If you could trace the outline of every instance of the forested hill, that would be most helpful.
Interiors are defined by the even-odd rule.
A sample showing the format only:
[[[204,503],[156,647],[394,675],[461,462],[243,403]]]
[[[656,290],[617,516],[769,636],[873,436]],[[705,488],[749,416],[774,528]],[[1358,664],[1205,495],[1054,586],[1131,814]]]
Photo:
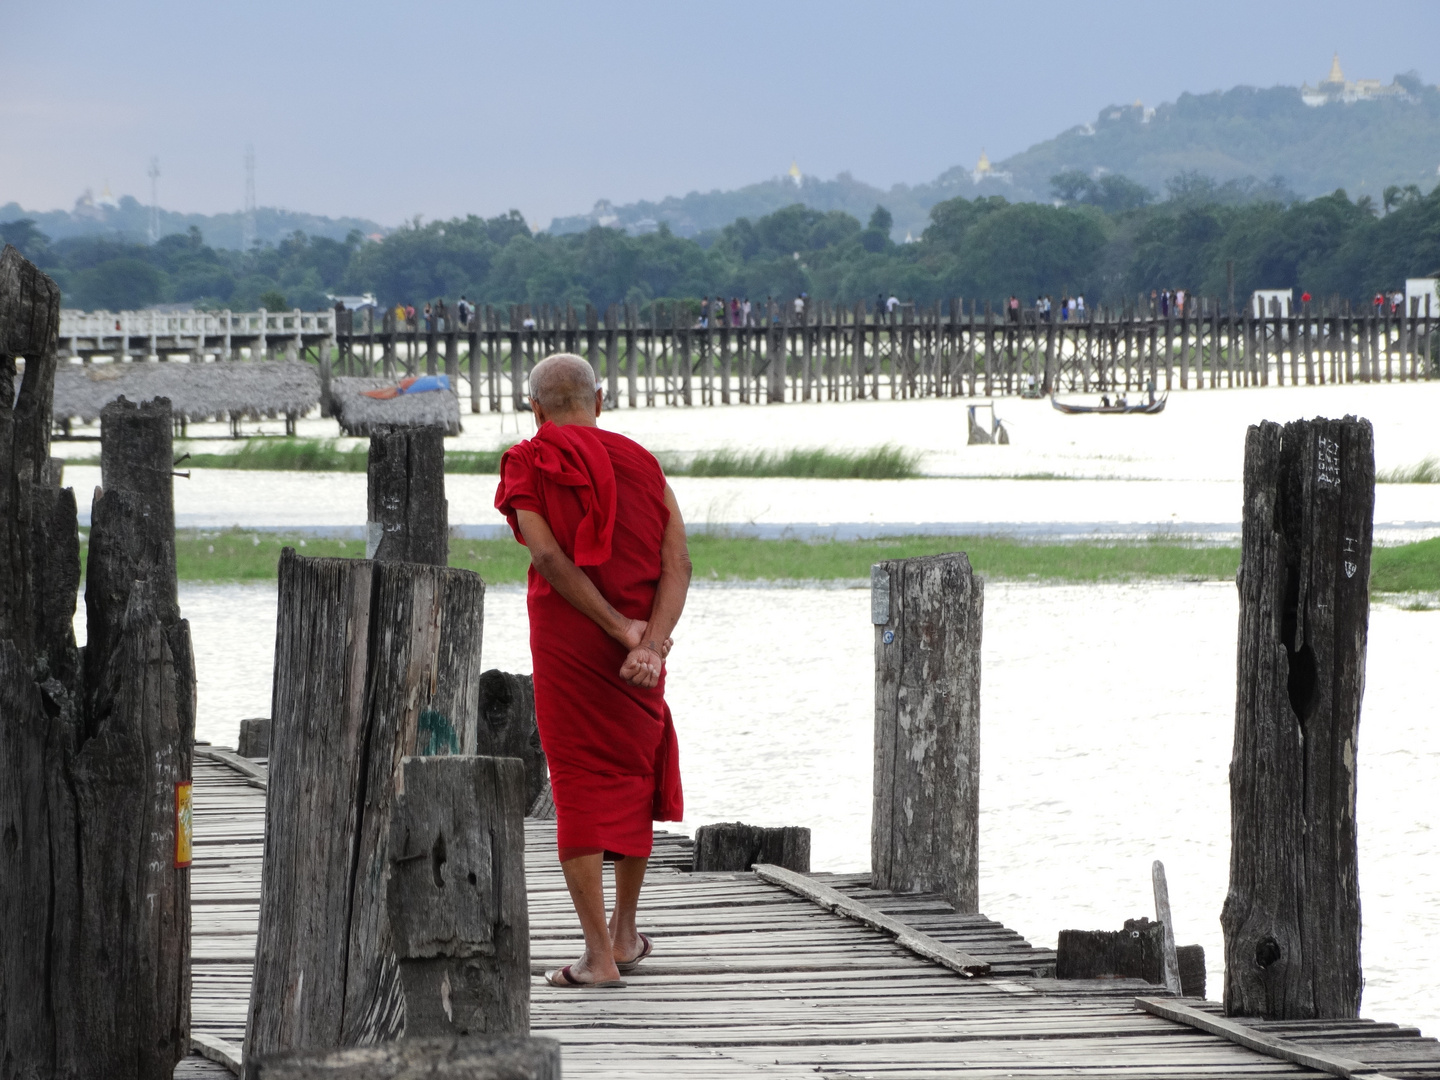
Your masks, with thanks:
[[[996,170],[1010,173],[1011,199],[1048,197],[1052,175],[1069,170],[1119,173],[1160,193],[1170,178],[1194,171],[1224,181],[1252,178],[1280,178],[1300,198],[1313,198],[1344,188],[1353,198],[1368,195],[1378,200],[1386,187],[1414,184],[1428,191],[1440,178],[1440,89],[1400,75],[1408,94],[1393,98],[1306,106],[1296,88],[1278,87],[1263,90],[1245,87],[1205,95],[1186,94],[1151,111],[1138,106],[1108,107],[1091,123],[1077,127],[998,163]],[[954,168],[940,180],[970,179],[968,171]],[[1003,194],[1003,180],[982,185]]]
[[[1242,191],[1249,185],[1310,199],[1342,188],[1355,197],[1367,195],[1378,201],[1387,187],[1415,185],[1428,192],[1440,179],[1440,90],[1411,76],[1398,76],[1407,93],[1393,98],[1307,107],[1295,87],[1241,88],[1207,94],[1183,94],[1177,101],[1149,109],[1136,105],[1106,107],[1095,119],[994,164],[990,177],[976,180],[972,164],[957,165],[929,183],[880,189],[843,174],[829,182],[807,176],[798,186],[785,176],[730,191],[713,191],[616,206],[602,199],[589,214],[555,218],[548,231],[557,234],[581,232],[597,224],[642,234],[664,223],[679,236],[695,236],[721,229],[741,216],[753,219],[797,202],[819,211],[842,210],[864,221],[878,203],[893,214],[893,240],[919,235],[928,224],[930,207],[949,198],[1001,195],[1011,202],[1052,200],[1052,176],[1077,170],[1093,177],[1119,173],[1162,197],[1170,179],[1196,172]]]
[[[0,205],[0,223],[30,220],[53,241],[82,237],[104,237],[119,241],[135,242],[148,236],[151,209],[128,194],[110,204],[85,197],[77,200],[72,210],[28,211],[15,202]],[[277,244],[298,231],[310,236],[342,241],[354,230],[366,236],[386,232],[383,226],[366,219],[347,217],[337,218],[262,206],[255,211],[255,239],[266,244]],[[192,228],[197,228],[212,247],[238,250],[243,247],[244,215],[239,211],[209,215],[159,210],[159,236],[186,234]]]

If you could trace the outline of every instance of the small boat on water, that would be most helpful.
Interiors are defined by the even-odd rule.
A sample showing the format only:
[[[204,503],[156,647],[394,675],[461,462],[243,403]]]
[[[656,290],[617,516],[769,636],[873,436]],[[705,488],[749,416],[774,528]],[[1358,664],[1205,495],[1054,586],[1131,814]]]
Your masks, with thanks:
[[[1152,391],[1147,402],[1131,404],[1123,397],[1119,397],[1112,403],[1108,395],[1102,397],[1101,405],[1078,405],[1059,402],[1052,393],[1051,400],[1052,406],[1059,412],[1070,415],[1083,414],[1134,414],[1155,415],[1161,413],[1165,407],[1167,395],[1163,394],[1157,399]]]

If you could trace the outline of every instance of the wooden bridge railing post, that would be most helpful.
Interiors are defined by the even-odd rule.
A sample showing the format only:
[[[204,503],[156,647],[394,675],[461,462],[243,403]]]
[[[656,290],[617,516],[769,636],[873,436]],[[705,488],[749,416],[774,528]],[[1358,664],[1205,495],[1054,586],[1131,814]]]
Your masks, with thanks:
[[[325,1049],[395,1039],[404,1028],[404,1003],[385,903],[391,818],[405,757],[475,753],[484,584],[473,572],[436,566],[351,559],[305,558],[286,548],[280,561],[267,819],[258,933],[247,1028],[246,1059],[298,1048]]]
[[[410,427],[386,429],[370,437],[367,477],[367,520],[366,557],[384,561],[422,563],[444,566],[448,561],[448,504],[445,496],[443,428],[437,427]]]
[[[978,816],[980,725],[980,666],[984,584],[974,576],[966,554],[957,553],[882,562],[872,567],[872,621],[875,631],[875,747],[872,835],[872,887],[900,891],[937,891],[946,894],[961,912],[978,911]]]
[[[1247,435],[1245,465],[1235,739],[1231,770],[1232,841],[1229,888],[1221,920],[1225,938],[1226,1014],[1284,1019],[1356,1017],[1362,989],[1355,801],[1357,733],[1364,682],[1374,491],[1373,433],[1368,421],[1349,418],[1251,426]]]
[[[390,821],[387,912],[404,995],[406,1037],[528,1035],[530,1023],[529,931],[524,860],[525,769],[520,761],[509,756],[404,757],[401,764],[401,781]]]

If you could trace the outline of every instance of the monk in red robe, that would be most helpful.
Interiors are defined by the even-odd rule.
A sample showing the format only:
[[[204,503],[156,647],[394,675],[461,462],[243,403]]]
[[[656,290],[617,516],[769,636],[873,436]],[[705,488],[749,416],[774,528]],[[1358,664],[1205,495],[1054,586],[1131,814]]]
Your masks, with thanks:
[[[603,400],[590,365],[577,355],[555,354],[538,363],[530,377],[531,404],[539,430],[503,454],[496,503],[531,554],[528,595],[536,716],[550,771],[561,866],[586,939],[583,959],[546,975],[554,986],[623,985],[619,976],[651,953],[652,942],[636,928],[637,904],[652,847],[652,820],[678,820],[684,815],[676,739],[664,692],[664,661],[688,591],[691,569],[679,507],[656,458],[636,442],[596,426]],[[615,903],[607,925],[602,873],[605,857],[615,860]]]

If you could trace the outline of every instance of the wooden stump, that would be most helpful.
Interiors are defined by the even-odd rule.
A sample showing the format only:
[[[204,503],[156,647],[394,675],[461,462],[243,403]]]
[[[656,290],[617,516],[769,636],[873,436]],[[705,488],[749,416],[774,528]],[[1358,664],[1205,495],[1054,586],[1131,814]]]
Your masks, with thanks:
[[[392,814],[387,909],[404,991],[406,1036],[526,1035],[529,1031],[529,935],[524,860],[525,771],[516,758],[460,756],[403,759],[403,788]]]
[[[367,557],[378,561],[422,563],[444,566],[448,561],[448,506],[445,495],[443,429],[438,427],[389,428],[371,436],[368,465]]]
[[[1245,466],[1235,738],[1231,770],[1232,841],[1229,888],[1221,920],[1225,936],[1226,1014],[1284,1019],[1346,1018],[1358,1015],[1362,987],[1355,803],[1357,732],[1364,681],[1374,490],[1373,437],[1369,422],[1349,418],[1251,426],[1247,435]]]
[[[409,1080],[420,1076],[430,1080],[561,1080],[561,1046],[557,1040],[546,1038],[507,1038],[487,1039],[461,1038],[457,1039],[410,1039],[385,1045],[332,1051],[305,1051],[271,1056],[259,1061],[247,1059],[246,1076],[252,1080]]]
[[[236,752],[241,756],[249,758],[268,758],[272,725],[269,717],[241,719]]]
[[[484,582],[469,571],[413,564],[303,558],[286,548],[281,557],[265,856],[256,961],[246,1051],[253,1057],[300,1047],[334,1047],[393,1038],[403,1029],[403,1005],[385,905],[391,808],[401,784],[400,763],[407,756],[474,752],[476,733]]]
[[[189,780],[194,717],[194,675],[189,632],[175,602],[169,403],[163,400],[137,407],[121,398],[102,413],[102,465],[105,487],[94,500],[87,581],[89,638],[83,670],[70,628],[79,580],[75,501],[47,459],[54,339],[24,341],[40,319],[38,273],[7,249],[0,261],[0,495],[8,543],[0,546],[0,838],[0,921],[6,931],[0,954],[0,1061],[6,1077],[103,1076],[166,1080],[189,1047]],[[5,352],[18,340],[33,348],[18,401],[13,396],[14,355]]]
[[[694,872],[747,871],[756,863],[769,863],[795,872],[808,873],[810,868],[811,829],[803,827],[758,827],[736,822],[702,826],[696,831],[693,852],[693,868]]]
[[[533,680],[531,676],[513,674],[491,669],[480,675],[479,714],[476,753],[485,756],[518,758],[523,762],[525,774],[525,809],[531,817],[548,789],[548,771],[546,758],[540,742],[534,707]]]
[[[883,562],[872,567],[872,621],[875,626],[875,750],[872,834],[872,875],[874,888],[901,891],[938,891],[948,896],[962,914],[978,912],[978,827],[980,680],[983,584],[973,576],[967,556],[961,553]]]
[[[1176,952],[1180,975],[1181,993],[1183,997],[1204,998],[1206,994],[1206,981],[1207,977],[1204,948],[1199,945],[1177,946]]]
[[[1161,923],[1142,918],[1126,921],[1122,932],[1061,930],[1058,939],[1056,966],[1056,979],[1132,978],[1155,984],[1164,984],[1163,927]]]

